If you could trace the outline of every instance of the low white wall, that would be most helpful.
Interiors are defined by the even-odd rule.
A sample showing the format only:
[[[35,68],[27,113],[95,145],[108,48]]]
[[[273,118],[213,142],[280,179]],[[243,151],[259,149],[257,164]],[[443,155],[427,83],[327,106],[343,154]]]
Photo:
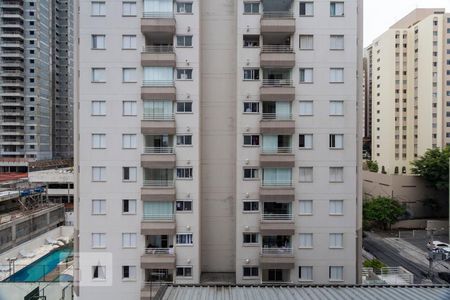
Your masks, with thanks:
[[[0,299],[5,300],[22,299],[37,287],[39,287],[40,292],[39,293],[40,296],[44,296],[48,299],[72,299],[72,283],[68,282],[38,282],[28,283],[6,282],[0,282]]]
[[[43,245],[47,244],[46,239],[48,237],[54,239],[63,236],[73,237],[74,227],[70,226],[62,226],[56,228],[41,235],[27,242],[21,244],[7,251],[0,254],[0,265],[8,265],[7,258],[15,257],[19,256],[19,251],[23,249],[30,250],[36,249]],[[0,299],[4,299],[1,296]]]

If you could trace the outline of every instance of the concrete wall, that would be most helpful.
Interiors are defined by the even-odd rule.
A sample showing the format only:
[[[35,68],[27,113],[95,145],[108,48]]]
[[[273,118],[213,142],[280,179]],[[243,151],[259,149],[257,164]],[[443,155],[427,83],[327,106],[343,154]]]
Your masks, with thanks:
[[[444,217],[448,216],[448,194],[437,191],[429,185],[426,181],[419,177],[415,176],[390,175],[375,173],[367,171],[363,171],[363,191],[365,199],[378,196],[391,196],[401,203],[406,205],[407,210],[411,217],[412,218],[439,217]],[[428,206],[424,206],[424,201],[431,198],[438,200],[439,208],[440,209],[434,210]]]

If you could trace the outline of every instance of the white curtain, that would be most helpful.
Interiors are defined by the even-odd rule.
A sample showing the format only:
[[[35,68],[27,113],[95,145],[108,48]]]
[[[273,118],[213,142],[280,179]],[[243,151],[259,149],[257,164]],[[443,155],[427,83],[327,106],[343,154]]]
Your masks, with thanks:
[[[343,82],[344,80],[344,69],[342,68],[331,68],[330,71],[330,82]]]
[[[301,35],[300,38],[300,49],[307,50],[312,50],[313,48],[313,35]]]
[[[173,1],[171,0],[144,0],[144,12],[172,12],[173,10]]]
[[[276,115],[277,119],[289,119],[290,117],[291,112],[290,103],[285,101],[280,101],[282,102],[276,102]]]
[[[173,68],[169,67],[144,67],[144,81],[173,81]]]
[[[274,135],[263,135],[263,152],[268,153],[275,153],[277,152],[278,144],[278,136]]]
[[[342,35],[331,35],[330,40],[330,49],[334,49],[334,50],[338,49],[340,50],[344,49],[344,36]]]

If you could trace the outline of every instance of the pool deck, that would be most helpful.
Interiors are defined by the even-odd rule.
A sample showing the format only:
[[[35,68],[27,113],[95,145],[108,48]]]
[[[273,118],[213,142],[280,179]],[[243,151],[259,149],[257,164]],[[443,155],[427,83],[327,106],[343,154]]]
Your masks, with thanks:
[[[15,266],[14,271],[16,272],[11,272],[7,269],[9,265],[9,261],[0,261],[0,266],[4,267],[5,270],[0,271],[0,281],[4,281],[7,278],[36,261],[43,257],[52,251],[52,250],[60,248],[60,247],[53,245],[47,244],[41,246],[37,249],[32,250],[34,251],[35,256],[34,256],[30,258],[18,257],[16,261],[15,262]]]

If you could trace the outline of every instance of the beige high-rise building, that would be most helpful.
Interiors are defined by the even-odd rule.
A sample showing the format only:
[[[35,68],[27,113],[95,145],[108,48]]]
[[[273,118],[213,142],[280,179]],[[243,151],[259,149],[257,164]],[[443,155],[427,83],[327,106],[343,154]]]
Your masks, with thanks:
[[[371,46],[372,68],[371,84],[372,88],[372,159],[378,161],[380,170],[390,174],[400,173],[409,174],[411,170],[410,162],[424,154],[427,149],[439,147],[444,147],[450,143],[450,14],[446,13],[444,9],[416,9],[398,22],[373,42]]]
[[[76,268],[77,294],[82,299],[137,299],[149,297],[158,281],[191,284],[224,281],[245,284],[265,283],[334,284],[358,282],[361,244],[361,186],[360,181],[361,119],[362,39],[362,0],[328,1],[157,0],[95,1],[76,1],[79,43],[76,58],[79,75],[76,88],[77,108],[76,112],[77,218],[77,248],[80,252]]]

